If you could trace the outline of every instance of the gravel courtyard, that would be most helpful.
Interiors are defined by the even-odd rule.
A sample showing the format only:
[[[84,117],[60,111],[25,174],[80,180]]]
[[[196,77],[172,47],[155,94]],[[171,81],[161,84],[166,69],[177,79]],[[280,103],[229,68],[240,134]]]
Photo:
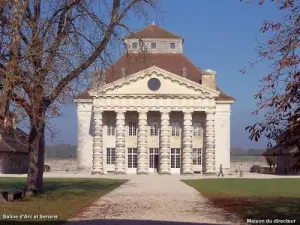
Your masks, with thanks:
[[[147,225],[150,224],[176,224],[174,222],[180,222],[177,224],[183,224],[183,222],[191,222],[194,224],[242,224],[233,215],[227,214],[220,210],[215,208],[202,196],[195,190],[179,180],[183,178],[179,176],[168,176],[154,175],[152,176],[131,176],[129,181],[120,187],[98,200],[93,204],[77,215],[69,220],[68,224],[78,224],[75,222],[86,221],[81,224],[110,224],[118,225],[131,224]],[[129,178],[124,176],[121,178]]]

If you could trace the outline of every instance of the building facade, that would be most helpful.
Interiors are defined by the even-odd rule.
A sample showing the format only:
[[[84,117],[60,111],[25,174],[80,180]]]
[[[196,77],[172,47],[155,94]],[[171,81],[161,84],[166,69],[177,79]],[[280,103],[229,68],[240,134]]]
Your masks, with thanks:
[[[29,160],[29,154],[27,146],[27,134],[20,129],[16,127],[15,116],[10,112],[7,117],[4,121],[3,129],[0,130],[0,174],[25,174],[28,172]]]
[[[235,99],[227,95],[216,86],[216,72],[212,70],[202,70],[189,61],[183,54],[183,38],[176,35],[155,25],[151,25],[126,37],[125,42],[128,48],[127,53],[117,60],[114,65],[107,69],[95,74],[91,88],[82,93],[75,101],[77,105],[78,129],[78,170],[90,171],[94,174],[103,174],[111,172],[118,174],[179,174],[214,173],[221,163],[226,173],[230,168],[230,108]]]

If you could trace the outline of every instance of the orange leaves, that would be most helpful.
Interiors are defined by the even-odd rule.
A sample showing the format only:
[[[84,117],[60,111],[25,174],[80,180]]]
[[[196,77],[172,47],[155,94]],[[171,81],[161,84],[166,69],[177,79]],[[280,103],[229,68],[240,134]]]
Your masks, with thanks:
[[[293,57],[288,57],[284,58],[279,61],[279,68],[277,69],[281,70],[286,67],[291,67],[297,65],[299,62],[299,58],[298,60],[296,56],[291,56]]]
[[[245,68],[244,66],[239,72],[243,73],[244,74],[247,70],[246,66]]]
[[[263,81],[271,81],[272,80],[271,75],[272,74],[267,74],[263,79]]]
[[[260,30],[263,34],[264,33],[270,30],[271,29],[272,31],[276,31],[280,29],[281,27],[281,23],[276,23],[265,21],[264,22],[261,27]]]
[[[52,104],[51,107],[51,114],[56,116],[60,116],[61,114],[59,109],[57,105],[56,104]]]

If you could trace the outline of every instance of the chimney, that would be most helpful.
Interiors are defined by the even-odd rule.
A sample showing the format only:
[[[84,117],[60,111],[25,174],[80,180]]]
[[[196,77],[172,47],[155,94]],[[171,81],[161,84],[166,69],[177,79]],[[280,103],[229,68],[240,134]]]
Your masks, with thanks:
[[[187,69],[184,65],[184,67],[182,67],[182,72],[181,70],[182,74],[182,77],[186,77],[187,75]]]
[[[216,88],[216,73],[217,75],[216,71],[209,69],[205,70],[203,70],[201,74],[202,82],[201,82],[203,86],[205,86],[215,90]]]
[[[121,75],[122,77],[126,77],[126,68],[122,68],[121,71]]]

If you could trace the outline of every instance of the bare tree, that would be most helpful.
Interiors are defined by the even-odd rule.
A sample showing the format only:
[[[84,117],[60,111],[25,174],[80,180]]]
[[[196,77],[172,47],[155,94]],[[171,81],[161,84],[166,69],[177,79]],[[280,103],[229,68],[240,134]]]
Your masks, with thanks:
[[[263,33],[269,32],[271,38],[265,42],[259,43],[258,50],[259,59],[249,65],[251,67],[262,61],[270,64],[271,71],[267,74],[266,73],[260,83],[260,90],[254,97],[259,100],[257,104],[258,108],[253,114],[257,115],[258,113],[263,111],[264,117],[263,121],[257,122],[253,125],[246,128],[250,134],[250,139],[257,141],[261,136],[265,136],[269,140],[268,147],[272,147],[272,141],[280,137],[280,141],[275,145],[279,147],[284,147],[297,146],[300,151],[300,79],[299,64],[300,60],[299,56],[300,36],[300,0],[273,0],[272,2],[277,5],[278,9],[282,12],[283,16],[281,21],[265,21],[262,25],[260,31]],[[264,0],[260,0],[259,4],[264,4]],[[242,68],[241,72],[246,72],[246,68]]]
[[[27,191],[43,191],[43,173],[45,142],[45,131],[48,116],[59,115],[58,105],[69,100],[87,85],[88,69],[96,63],[104,67],[112,61],[112,50],[122,41],[123,34],[131,31],[126,23],[130,17],[147,18],[149,10],[157,9],[156,0],[55,0],[51,1],[43,0],[4,0],[0,6],[0,31],[2,36],[0,40],[0,72],[3,82],[3,94],[0,107],[0,118],[4,119],[9,107],[21,108],[26,114],[30,120],[29,145],[29,167],[27,185]]]

